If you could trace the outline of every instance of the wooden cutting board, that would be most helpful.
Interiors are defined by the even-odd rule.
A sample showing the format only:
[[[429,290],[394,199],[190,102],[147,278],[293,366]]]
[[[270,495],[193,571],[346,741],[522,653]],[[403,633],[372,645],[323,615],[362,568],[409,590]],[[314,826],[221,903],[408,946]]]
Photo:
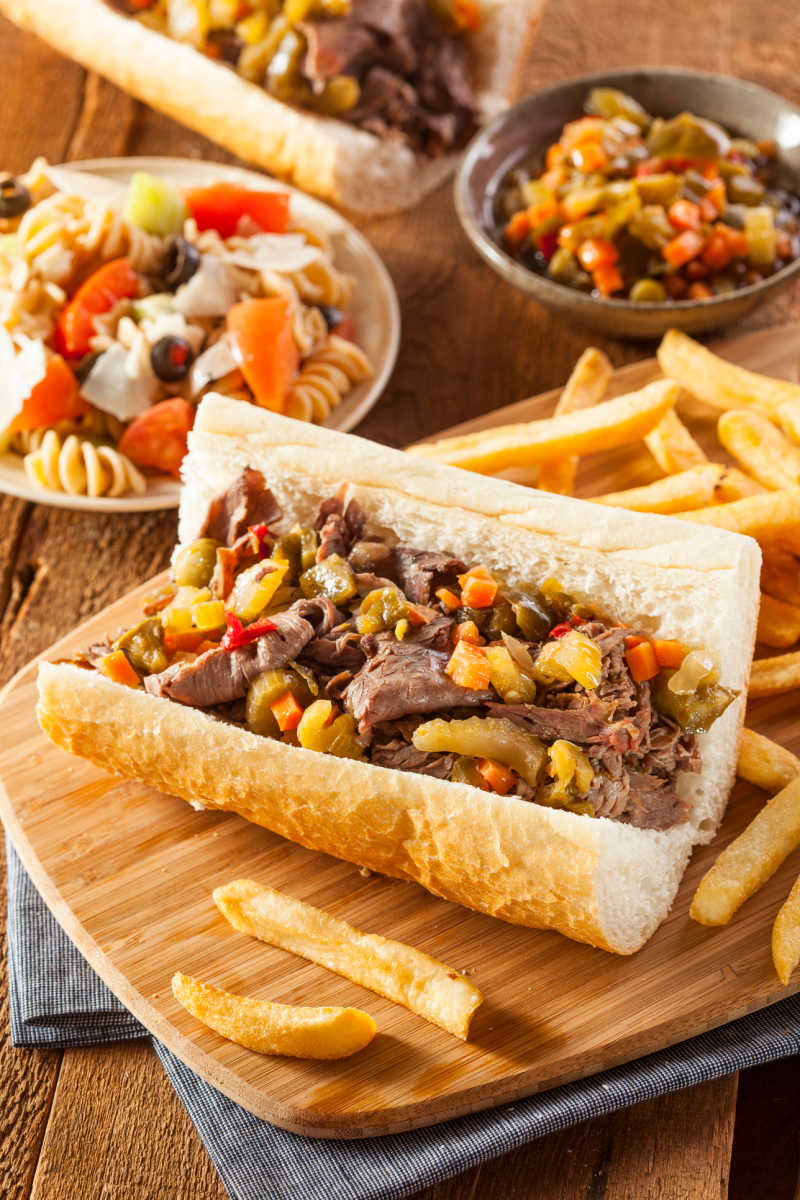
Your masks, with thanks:
[[[91,964],[134,1015],[196,1072],[246,1108],[277,1125],[306,1135],[345,1138],[398,1132],[492,1106],[599,1071],[711,1029],[800,989],[800,972],[787,990],[780,986],[770,961],[769,934],[772,921],[799,868],[791,859],[725,929],[707,930],[688,920],[692,890],[721,847],[741,830],[764,801],[764,794],[741,782],[736,786],[722,832],[711,847],[700,848],[689,867],[671,916],[641,952],[623,959],[569,941],[556,934],[514,927],[434,898],[414,884],[371,876],[346,863],[298,847],[232,815],[195,812],[181,800],[111,777],[55,748],[41,735],[34,717],[36,664],[32,662],[2,692],[3,747],[0,751],[0,811],[12,840],[48,906]],[[485,994],[467,1045],[345,979],[232,931],[210,900],[214,886],[246,875],[327,909],[363,929],[407,941],[467,973]],[[172,997],[169,980],[177,969],[233,991],[289,1003],[359,1005],[374,1015],[380,1031],[369,1048],[350,1059],[327,1063],[263,1057],[224,1040],[192,1019]],[[794,379],[800,327],[790,326],[744,337],[723,347],[728,357],[773,375]],[[628,448],[584,461],[578,491],[590,494],[645,482],[656,475],[645,449]],[[796,694],[753,702],[747,715],[750,725],[800,753]],[[133,619],[152,581],[86,623],[43,656],[56,659]],[[460,427],[472,428],[550,414],[558,394],[552,391]],[[652,360],[617,372],[614,393],[641,385],[655,374]],[[684,415],[708,449],[713,445],[714,416],[700,407]]]

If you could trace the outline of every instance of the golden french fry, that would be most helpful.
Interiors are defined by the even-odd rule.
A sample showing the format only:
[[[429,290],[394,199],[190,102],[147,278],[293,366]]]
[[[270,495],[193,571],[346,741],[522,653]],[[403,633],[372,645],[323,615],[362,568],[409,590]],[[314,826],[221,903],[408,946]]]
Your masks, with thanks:
[[[593,502],[635,511],[668,514],[702,507],[711,504],[714,500],[716,486],[726,469],[722,464],[706,463],[669,476],[648,485],[619,492],[592,497]]]
[[[761,590],[766,594],[789,603],[800,603],[800,558],[793,554],[778,547],[769,547],[764,554],[761,575]]]
[[[573,454],[579,455],[626,445],[641,439],[674,404],[680,389],[668,380],[659,380],[638,391],[599,404],[595,407],[529,423],[503,426],[415,445],[408,448],[412,454],[483,473],[496,472],[510,466],[531,465]]]
[[[778,913],[773,926],[771,944],[773,962],[781,983],[785,986],[789,983],[791,974],[800,962],[800,878],[799,876]]]
[[[726,503],[743,498],[747,496],[763,494],[767,490],[757,481],[737,468],[727,466],[716,487],[714,499],[718,503]]]
[[[800,445],[800,399],[792,399],[781,402],[778,407],[777,418],[784,431],[793,442]]]
[[[800,606],[782,601],[771,596],[762,594],[757,627],[757,642],[772,648],[785,649],[795,644],[800,638]]]
[[[752,667],[748,695],[751,699],[783,693],[800,687],[800,650],[789,654],[755,660]]]
[[[606,355],[596,347],[590,347],[582,353],[574,367],[554,411],[555,416],[592,407],[602,400],[613,374],[613,368]],[[562,494],[570,494],[573,488],[578,461],[577,456],[570,455],[545,461],[539,466],[538,485],[540,489]]]
[[[751,476],[771,490],[794,487],[800,485],[800,449],[792,444],[768,418],[756,411],[730,410],[719,418],[717,429],[720,442]]]
[[[229,1040],[263,1054],[316,1059],[337,1059],[354,1054],[370,1043],[376,1031],[375,1022],[368,1014],[358,1009],[337,1007],[304,1007],[279,1004],[233,994],[176,972],[172,979],[172,989],[176,999],[197,1019]]]
[[[742,733],[737,764],[737,773],[739,777],[773,794],[779,791],[800,775],[800,760],[787,749],[755,731],[745,728]]]
[[[800,776],[768,801],[743,832],[723,850],[701,881],[692,902],[689,915],[703,925],[715,926],[727,924],[739,907],[767,881],[796,846],[800,845]]]
[[[782,540],[800,534],[800,488],[788,488],[782,490],[755,495],[712,507],[675,514],[678,518],[721,528],[748,535],[760,540]]]
[[[222,914],[239,931],[312,961],[407,1008],[418,1015],[463,1039],[467,1037],[472,1016],[483,999],[481,992],[458,972],[417,949],[378,935],[364,934],[345,922],[315,907],[250,880],[237,880],[214,889],[213,898]]]
[[[667,474],[676,474],[695,466],[701,465],[707,461],[707,456],[673,408],[662,419],[644,438],[645,443],[661,469]]]
[[[657,353],[658,362],[665,375],[678,383],[694,396],[711,406],[720,409],[756,408],[769,416],[777,418],[780,405],[788,401],[800,401],[800,385],[754,373],[722,359],[680,331],[672,329],[663,338]]]

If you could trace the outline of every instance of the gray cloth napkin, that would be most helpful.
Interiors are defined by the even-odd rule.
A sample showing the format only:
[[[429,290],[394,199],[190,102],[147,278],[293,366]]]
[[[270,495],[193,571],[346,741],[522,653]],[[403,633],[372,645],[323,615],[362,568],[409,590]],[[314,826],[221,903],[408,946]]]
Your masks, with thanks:
[[[310,1139],[287,1133],[251,1115],[204,1082],[155,1039],[153,1045],[172,1084],[199,1133],[232,1200],[397,1200],[542,1136],[644,1100],[800,1052],[800,994],[746,1018],[633,1063],[491,1111],[479,1113],[422,1130],[376,1139],[344,1141]],[[145,1031],[100,981],[49,913],[8,841],[9,909],[8,937],[12,1041],[26,1047],[68,1047],[147,1036]]]

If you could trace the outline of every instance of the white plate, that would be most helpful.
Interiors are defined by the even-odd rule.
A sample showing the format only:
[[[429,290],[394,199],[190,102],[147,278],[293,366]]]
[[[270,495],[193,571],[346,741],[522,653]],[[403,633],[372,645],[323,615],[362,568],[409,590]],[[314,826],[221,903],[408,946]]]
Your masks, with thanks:
[[[250,187],[291,193],[293,211],[301,221],[304,217],[323,227],[332,239],[335,266],[353,276],[356,282],[351,312],[357,326],[359,342],[375,367],[375,375],[357,388],[332,412],[325,425],[343,431],[351,430],[369,411],[385,388],[396,361],[400,332],[400,314],[396,293],[388,272],[372,246],[349,222],[328,206],[289,185],[244,168],[187,159],[161,157],[95,159],[65,164],[60,169],[66,187],[70,172],[91,173],[112,198],[126,186],[134,172],[142,170],[184,186],[202,186],[223,179],[245,183]],[[116,498],[76,496],[34,488],[26,476],[21,457],[10,453],[0,456],[0,491],[30,501],[62,507],[100,512],[133,512],[178,507],[179,483],[163,477],[149,477],[147,493]]]

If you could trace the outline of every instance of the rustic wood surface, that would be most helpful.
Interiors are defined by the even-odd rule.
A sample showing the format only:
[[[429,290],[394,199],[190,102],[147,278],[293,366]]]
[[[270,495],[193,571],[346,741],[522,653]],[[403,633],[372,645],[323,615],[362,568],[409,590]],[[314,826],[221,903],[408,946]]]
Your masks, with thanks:
[[[543,1200],[716,1197],[800,1198],[800,1065],[792,1060],[672,1096],[563,1132],[426,1192],[417,1200],[453,1200],[457,1197],[539,1198]],[[404,340],[393,382],[361,431],[397,445],[560,383],[587,340],[586,332],[558,321],[493,277],[470,251],[456,224],[447,187],[421,209],[407,216],[363,225],[395,279],[403,309]],[[225,1193],[184,1111],[172,1093],[151,1050],[143,1045],[81,1051],[34,1053],[10,1049],[4,1010],[0,1048],[0,1195],[55,1200],[76,1197],[224,1200]],[[709,0],[700,8],[690,0],[657,7],[651,0],[551,0],[531,57],[525,85],[530,88],[603,67],[676,63],[743,76],[800,101],[796,54],[800,30],[800,12],[794,0]],[[0,677],[4,680],[57,636],[165,565],[174,535],[174,515],[91,518],[3,498],[0,502]],[[0,107],[0,158],[6,170],[22,170],[38,152],[54,161],[99,155],[162,153],[224,159],[222,152],[134,102],[32,39],[0,22],[3,103]],[[758,328],[800,316],[800,293],[795,286],[755,311],[741,327]],[[617,365],[645,355],[646,349],[609,340],[601,343]]]

